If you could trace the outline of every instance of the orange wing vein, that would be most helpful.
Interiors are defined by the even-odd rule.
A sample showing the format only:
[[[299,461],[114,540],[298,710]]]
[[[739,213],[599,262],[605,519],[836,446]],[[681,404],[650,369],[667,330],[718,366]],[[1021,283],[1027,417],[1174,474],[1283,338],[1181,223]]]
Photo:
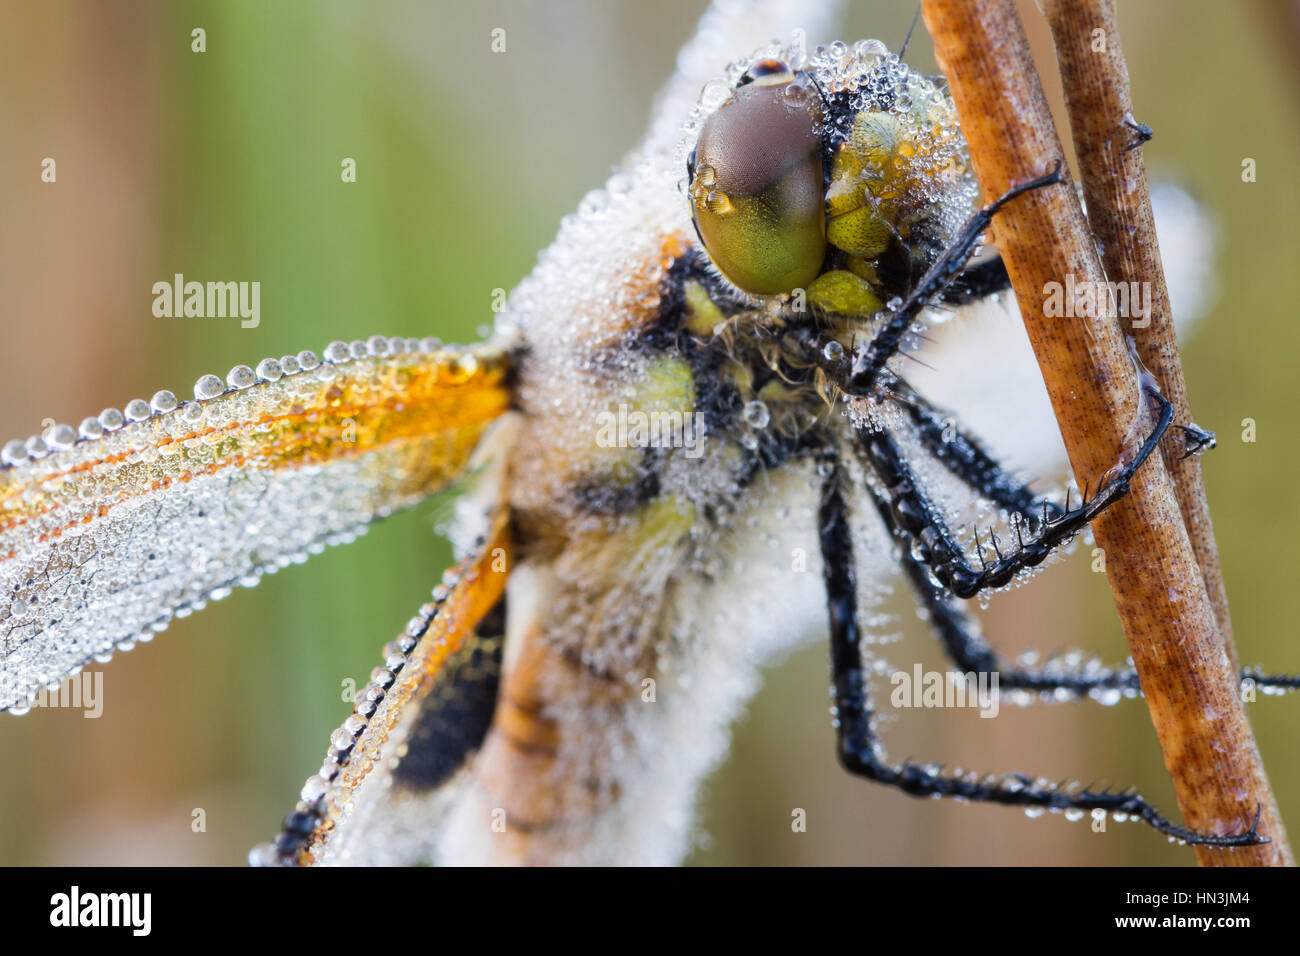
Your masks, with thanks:
[[[94,660],[103,661],[166,628],[168,622],[333,544],[351,540],[372,521],[419,502],[460,474],[485,427],[508,407],[504,356],[492,346],[453,350],[415,340],[374,338],[365,343],[331,345],[323,362],[310,353],[231,370],[228,387],[213,375],[198,380],[195,401],[180,403],[168,391],[86,420],[78,430],[58,425],[40,437],[5,445],[0,473],[0,710],[23,711],[37,693]]]
[[[390,783],[389,764],[405,739],[422,698],[436,685],[436,678],[450,657],[457,652],[503,596],[511,557],[504,510],[496,514],[491,531],[433,592],[433,601],[424,605],[399,637],[385,646],[383,664],[372,672],[371,681],[357,693],[352,715],[333,733],[322,771],[305,782],[299,803],[276,842],[260,845],[250,855],[251,862],[262,865],[306,865],[328,861],[347,862],[346,836],[351,832],[365,833],[364,814],[380,802],[364,795],[363,786],[378,789]]]

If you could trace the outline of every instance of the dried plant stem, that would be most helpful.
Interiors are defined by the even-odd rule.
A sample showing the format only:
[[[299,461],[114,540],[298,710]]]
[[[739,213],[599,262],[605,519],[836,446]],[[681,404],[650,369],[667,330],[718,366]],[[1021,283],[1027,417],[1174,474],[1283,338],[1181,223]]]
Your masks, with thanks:
[[[1280,865],[1294,862],[1240,698],[1237,676],[1227,660],[1215,616],[1163,460],[1155,454],[1135,475],[1127,495],[1092,523],[1097,545],[1104,550],[1108,578],[1161,748],[1187,826],[1209,835],[1246,831],[1260,809],[1260,832],[1272,842],[1251,848],[1195,850],[1202,865]],[[1048,283],[1101,283],[1106,277],[1069,182],[1017,198],[996,218],[994,230],[1078,480],[1096,488],[1104,475],[1150,426],[1151,418],[1140,396],[1139,380],[1114,314],[1049,319],[1044,312]],[[998,196],[1012,184],[1046,173],[1064,158],[1013,0],[922,0],[923,13],[951,88],[985,196]]]
[[[1098,242],[1107,276],[1113,283],[1147,283],[1151,290],[1151,313],[1137,321],[1121,319],[1136,342],[1140,359],[1153,372],[1174,408],[1174,422],[1191,424],[1192,420],[1154,223],[1142,154],[1137,133],[1125,120],[1134,121],[1129,75],[1121,47],[1114,0],[1045,0],[1043,7],[1054,40],[1084,192],[1089,226]],[[1232,668],[1239,669],[1224,583],[1199,458],[1184,455],[1177,435],[1162,445],[1166,465]]]

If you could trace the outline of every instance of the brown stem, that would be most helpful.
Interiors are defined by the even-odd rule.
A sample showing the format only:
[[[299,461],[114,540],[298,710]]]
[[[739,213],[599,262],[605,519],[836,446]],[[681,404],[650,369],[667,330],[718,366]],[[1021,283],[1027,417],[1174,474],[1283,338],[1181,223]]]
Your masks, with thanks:
[[[1114,283],[1146,284],[1150,289],[1151,315],[1123,321],[1134,339],[1142,362],[1153,372],[1174,408],[1175,423],[1191,424],[1192,420],[1153,219],[1141,148],[1134,148],[1138,135],[1125,121],[1134,119],[1128,71],[1120,43],[1114,0],[1047,0],[1042,6],[1054,39],[1077,158],[1084,188],[1088,223],[1099,244],[1107,277]],[[1179,433],[1162,443],[1164,459],[1232,667],[1239,670],[1223,578],[1199,458],[1186,455]]]
[[[1244,710],[1236,675],[1225,654],[1214,613],[1163,460],[1154,455],[1135,475],[1127,495],[1092,523],[1095,538],[1105,557],[1108,578],[1169,774],[1187,825],[1198,832],[1220,835],[1246,831],[1260,809],[1260,831],[1271,843],[1233,850],[1196,848],[1202,865],[1280,865],[1294,862]],[[1069,182],[1018,197],[996,218],[994,230],[1078,480],[1094,487],[1151,421],[1140,398],[1139,379],[1114,313],[1073,318],[1047,317],[1048,283],[1101,283],[1106,277]],[[1041,175],[1065,160],[1013,0],[922,0],[922,9],[961,118],[975,169],[987,196],[998,196],[1013,184]]]

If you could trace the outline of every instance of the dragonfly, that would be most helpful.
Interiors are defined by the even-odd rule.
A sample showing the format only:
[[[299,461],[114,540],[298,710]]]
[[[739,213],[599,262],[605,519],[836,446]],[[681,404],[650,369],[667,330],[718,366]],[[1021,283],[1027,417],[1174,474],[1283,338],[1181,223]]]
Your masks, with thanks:
[[[1051,784],[1029,773],[945,773],[932,764],[890,759],[878,734],[872,679],[888,670],[873,643],[881,600],[900,577],[925,611],[957,674],[996,676],[1013,703],[1085,697],[1106,703],[1141,694],[1134,670],[1066,657],[1035,668],[1005,659],[981,632],[967,602],[1026,581],[1115,500],[1176,423],[1154,380],[1133,371],[1155,423],[1088,494],[1059,500],[1018,479],[961,418],[962,392],[1035,393],[1032,367],[944,382],[943,365],[960,357],[932,346],[959,310],[1009,292],[1005,268],[979,246],[997,212],[1030,190],[1068,188],[1060,170],[1043,170],[984,206],[943,80],[922,75],[876,40],[806,49],[805,37],[828,34],[835,4],[758,0],[717,0],[680,56],[641,146],[601,189],[589,194],[508,301],[488,342],[469,346],[377,335],[202,376],[186,401],[167,391],[0,448],[0,709],[22,714],[41,690],[151,638],[170,624],[454,485],[461,488],[452,535],[459,560],[387,645],[276,837],[250,851],[254,865],[451,863],[674,863],[689,850],[697,789],[728,748],[728,728],[755,690],[762,661],[809,638],[829,635],[836,754],[848,772],[905,793],[1075,814],[1120,813],[1187,843],[1251,845],[1257,833],[1198,834],[1176,824],[1136,792]],[[1029,449],[1044,470],[1061,469],[1058,446]],[[1296,678],[1251,675],[1265,689],[1294,689]],[[1001,342],[984,344],[998,355],[1026,355]],[[958,402],[951,413],[928,385]]]

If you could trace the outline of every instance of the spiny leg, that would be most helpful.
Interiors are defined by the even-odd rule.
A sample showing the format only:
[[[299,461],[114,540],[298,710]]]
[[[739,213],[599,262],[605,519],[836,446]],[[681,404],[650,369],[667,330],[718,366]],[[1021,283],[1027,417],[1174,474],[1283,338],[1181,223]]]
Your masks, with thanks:
[[[1011,289],[1010,279],[1004,263],[999,255],[963,269],[941,293],[941,301],[948,305],[965,305]]]
[[[914,796],[951,797],[973,801],[1056,810],[1104,811],[1137,817],[1162,833],[1191,844],[1222,846],[1248,846],[1266,842],[1257,833],[1258,817],[1247,832],[1224,837],[1203,835],[1171,823],[1137,793],[1063,789],[1041,784],[1026,775],[1010,774],[997,779],[946,776],[914,763],[890,764],[874,731],[867,676],[862,666],[852,540],[842,488],[843,475],[835,466],[823,487],[819,516],[819,529],[831,638],[832,675],[840,762],[850,773],[892,786]]]
[[[1008,472],[1005,467],[984,449],[983,444],[976,436],[959,428],[953,416],[934,405],[902,379],[895,376],[886,381],[889,394],[907,413],[916,429],[922,445],[955,475],[984,498],[1025,519],[1032,528],[1037,521],[1058,517],[1065,510],[1050,499],[1037,495]],[[1184,447],[1183,458],[1201,454],[1216,447],[1215,433],[1196,426],[1172,423],[1171,427],[1182,432]]]
[[[1119,464],[1093,497],[1047,521],[1026,542],[1017,524],[1018,547],[1004,555],[994,536],[992,544],[998,558],[988,562],[977,539],[981,567],[973,568],[944,517],[921,488],[894,438],[887,431],[858,430],[859,441],[872,467],[886,485],[898,527],[908,538],[939,581],[957,596],[966,599],[986,589],[1003,587],[1020,571],[1036,566],[1128,491],[1129,480],[1154,449],[1172,419],[1172,406],[1152,384],[1144,384],[1143,389],[1159,402],[1161,410],[1157,425],[1128,462]]]
[[[915,427],[922,446],[969,488],[985,499],[1025,521],[1030,532],[1035,534],[1041,524],[1060,518],[1067,510],[1053,501],[1032,491],[1027,484],[1013,476],[983,445],[977,437],[959,427],[951,415],[936,407],[901,379],[893,379],[889,388],[891,395],[904,410]]]
[[[1185,453],[1179,459],[1202,455],[1205,451],[1214,449],[1217,445],[1215,432],[1202,429],[1194,423],[1188,425],[1176,424],[1175,427],[1183,432]]]
[[[904,545],[902,563],[904,573],[929,615],[929,620],[947,654],[960,672],[997,673],[999,688],[1018,689],[1075,697],[1087,694],[1106,701],[1110,695],[1134,696],[1141,691],[1134,669],[1101,669],[1081,673],[1017,667],[1001,657],[982,635],[976,620],[963,605],[951,597],[931,576],[926,566],[914,558]],[[895,538],[901,538],[890,503],[878,494],[871,497],[886,527]]]
[[[924,309],[940,298],[943,292],[963,270],[975,250],[981,235],[991,224],[994,215],[1013,199],[1027,192],[1064,181],[1059,162],[1051,173],[1014,186],[992,203],[984,207],[967,221],[954,241],[931,266],[903,301],[889,315],[866,347],[855,351],[847,384],[853,394],[864,394],[872,389],[888,361],[897,353],[904,336]]]
[[[1020,669],[1001,659],[980,634],[976,622],[937,585],[924,566],[905,549],[905,571],[929,612],[949,656],[962,671],[998,671],[1003,686],[1075,696],[1085,694],[1108,700],[1115,690],[1128,695],[1141,691],[1136,673],[1132,668],[1090,669],[1091,673],[1069,674],[1053,668]],[[957,427],[955,421],[901,381],[896,381],[890,391],[915,424],[921,445],[974,492],[1023,521],[1031,533],[1066,513],[1060,505],[1033,492],[1026,484],[1019,481],[985,450],[981,440]],[[1269,675],[1247,668],[1239,675],[1264,690],[1289,691],[1300,689],[1300,675]],[[877,499],[885,524],[907,549],[908,537],[900,531],[893,511]]]

